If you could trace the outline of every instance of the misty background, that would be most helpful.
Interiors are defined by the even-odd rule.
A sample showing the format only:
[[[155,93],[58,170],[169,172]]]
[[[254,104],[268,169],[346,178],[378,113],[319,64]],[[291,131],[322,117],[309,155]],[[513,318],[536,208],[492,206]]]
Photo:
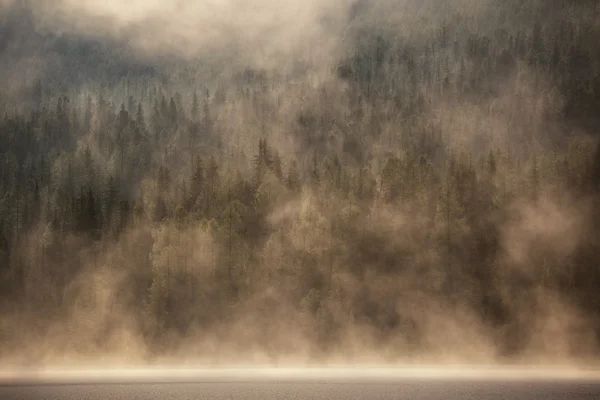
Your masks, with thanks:
[[[590,363],[597,359],[600,341],[600,3],[594,0],[473,0],[191,1],[0,0],[0,366],[24,365],[178,363],[336,363],[465,362]]]

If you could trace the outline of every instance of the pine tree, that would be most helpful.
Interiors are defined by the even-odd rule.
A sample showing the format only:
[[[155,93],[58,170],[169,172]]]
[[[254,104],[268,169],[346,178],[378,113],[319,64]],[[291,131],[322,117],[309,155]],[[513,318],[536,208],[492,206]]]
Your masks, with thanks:
[[[202,194],[204,190],[204,173],[202,161],[198,156],[195,162],[190,184],[190,200],[191,206],[194,206]]]
[[[193,123],[194,123],[198,120],[199,106],[200,108],[198,96],[196,91],[194,91],[193,94],[192,107],[191,105],[190,116]]]
[[[286,184],[289,189],[294,192],[298,190],[300,185],[299,178],[297,163],[295,160],[292,160],[289,167],[288,173],[286,179]]]

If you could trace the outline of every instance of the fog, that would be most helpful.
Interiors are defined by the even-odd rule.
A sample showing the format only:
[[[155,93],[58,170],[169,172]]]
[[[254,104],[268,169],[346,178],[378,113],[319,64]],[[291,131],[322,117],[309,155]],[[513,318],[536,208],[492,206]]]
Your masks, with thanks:
[[[596,3],[485,1],[319,1],[223,0],[185,1],[1,0],[0,101],[5,110],[0,139],[0,371],[137,366],[273,366],[532,365],[571,368],[595,367],[600,331],[598,252],[600,165],[597,115],[600,61],[594,50],[599,27]]]
[[[334,44],[343,28],[344,20],[339,18],[349,3],[344,0],[328,2],[312,1],[297,2],[293,1],[283,3],[269,0],[250,2],[233,0],[179,1],[170,2],[150,1],[74,1],[70,0],[50,1],[39,0],[33,3],[36,15],[43,29],[100,37],[110,37],[124,42],[143,55],[162,58],[171,57],[188,59],[217,58],[221,65],[231,62],[237,64],[265,66],[272,68],[290,67],[292,62],[305,62],[315,58],[321,60],[332,56],[329,52],[335,49]]]

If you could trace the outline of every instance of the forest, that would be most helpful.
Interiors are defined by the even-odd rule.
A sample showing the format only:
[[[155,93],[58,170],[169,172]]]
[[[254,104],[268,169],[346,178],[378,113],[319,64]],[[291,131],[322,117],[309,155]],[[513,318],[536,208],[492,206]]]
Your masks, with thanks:
[[[161,57],[156,49],[140,52],[129,40],[43,25],[33,1],[0,3],[0,300],[0,363],[103,362],[149,362],[160,359],[224,362],[333,361],[404,361],[535,362],[594,361],[600,350],[600,9],[598,1],[531,0],[355,2],[348,1],[320,26],[333,39],[305,44],[312,49],[258,63],[228,52]]]

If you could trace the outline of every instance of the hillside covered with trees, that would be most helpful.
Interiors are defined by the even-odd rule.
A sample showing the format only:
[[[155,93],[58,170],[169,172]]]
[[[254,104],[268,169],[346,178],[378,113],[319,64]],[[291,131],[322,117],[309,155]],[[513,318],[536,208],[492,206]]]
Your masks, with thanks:
[[[137,53],[118,39],[39,29],[36,12],[16,4],[0,7],[0,73],[5,77],[0,96],[3,113],[0,119],[0,360],[19,362],[120,359],[145,361],[168,356],[220,361],[297,359],[353,361],[370,358],[392,362],[420,359],[482,361],[594,359],[600,349],[600,6],[597,1],[529,1],[371,2],[359,0],[344,6],[334,52],[328,62],[308,58],[281,69],[232,62],[221,68],[201,56],[168,60]],[[36,79],[18,77],[36,59]]]

